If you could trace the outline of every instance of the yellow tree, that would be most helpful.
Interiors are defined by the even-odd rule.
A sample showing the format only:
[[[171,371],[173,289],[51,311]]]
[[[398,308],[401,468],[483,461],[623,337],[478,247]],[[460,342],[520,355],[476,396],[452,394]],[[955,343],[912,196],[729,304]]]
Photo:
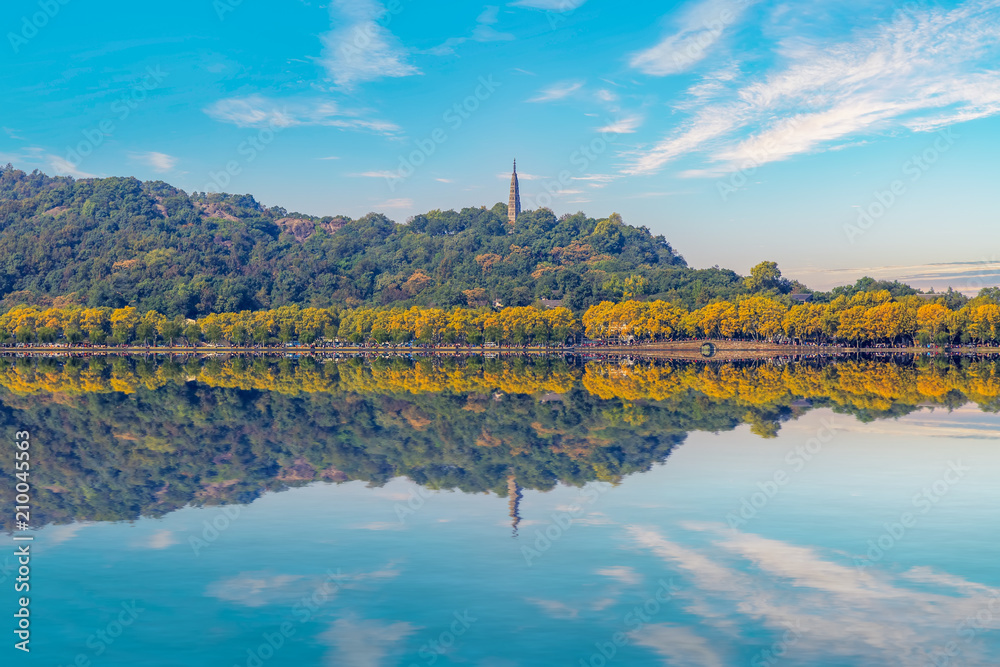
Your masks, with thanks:
[[[950,317],[952,313],[946,306],[935,303],[921,306],[917,311],[917,322],[918,330],[927,333],[932,339],[936,339],[939,333],[945,331]]]
[[[112,311],[110,315],[110,322],[112,330],[112,336],[115,341],[120,344],[126,343],[132,340],[134,330],[141,318],[136,308],[130,306],[123,308],[119,308]]]
[[[781,303],[766,297],[754,296],[741,300],[738,306],[738,316],[740,331],[745,335],[750,336],[756,340],[763,338],[769,338],[779,333],[782,329],[782,324],[785,312],[785,308]]]

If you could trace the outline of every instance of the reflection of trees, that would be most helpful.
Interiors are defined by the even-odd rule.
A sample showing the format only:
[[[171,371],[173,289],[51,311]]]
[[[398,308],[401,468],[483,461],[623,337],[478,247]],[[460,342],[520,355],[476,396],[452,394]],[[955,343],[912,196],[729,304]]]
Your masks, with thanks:
[[[665,459],[690,430],[723,431],[745,423],[759,436],[772,437],[784,421],[814,406],[828,406],[865,420],[905,414],[924,402],[954,407],[970,400],[991,411],[999,408],[1000,368],[995,361],[896,363],[860,359],[832,364],[732,365],[640,363],[573,366],[560,359],[528,361],[429,359],[332,362],[234,359],[186,363],[100,358],[87,361],[0,360],[0,419],[7,430],[32,430],[36,523],[75,519],[111,520],[166,513],[190,503],[207,504],[250,501],[261,493],[320,480],[363,480],[379,484],[402,474],[427,487],[507,494],[511,476],[524,488],[549,489],[560,481],[575,485],[597,480],[615,482]],[[13,467],[11,450],[3,450],[2,463]],[[10,478],[0,482],[0,492],[9,491]]]

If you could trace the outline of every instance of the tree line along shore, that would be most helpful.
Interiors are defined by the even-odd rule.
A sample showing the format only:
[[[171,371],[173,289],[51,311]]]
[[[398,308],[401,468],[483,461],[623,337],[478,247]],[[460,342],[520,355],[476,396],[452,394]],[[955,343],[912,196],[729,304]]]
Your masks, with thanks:
[[[887,290],[840,296],[828,303],[805,303],[789,306],[780,300],[764,296],[749,296],[733,301],[717,301],[693,310],[663,300],[603,302],[585,309],[579,317],[567,308],[538,305],[501,308],[480,307],[336,308],[285,306],[274,309],[211,314],[196,318],[167,317],[156,311],[141,312],[135,308],[17,306],[0,315],[0,344],[7,346],[194,346],[265,347],[296,343],[309,346],[339,345],[364,346],[393,344],[444,347],[510,345],[539,347],[591,341],[612,345],[662,343],[681,340],[711,339],[780,344],[792,343],[860,347],[904,347],[934,345],[994,345],[1000,342],[1000,303],[988,296],[975,297],[957,309],[948,306],[945,298],[927,299],[927,295],[894,297]]]

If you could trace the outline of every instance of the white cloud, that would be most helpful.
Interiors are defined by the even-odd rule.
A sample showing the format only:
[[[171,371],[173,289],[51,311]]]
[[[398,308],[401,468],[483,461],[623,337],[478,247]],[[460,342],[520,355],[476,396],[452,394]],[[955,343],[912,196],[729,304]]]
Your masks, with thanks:
[[[518,0],[511,5],[562,13],[575,10],[584,4],[587,0]]]
[[[76,522],[74,523],[47,527],[43,534],[47,539],[47,543],[51,545],[57,545],[73,539],[80,530],[94,524]]]
[[[615,579],[621,583],[628,585],[635,585],[642,582],[642,576],[633,568],[626,566],[613,566],[597,570],[597,574]]]
[[[581,89],[585,83],[577,81],[575,82],[561,82],[539,91],[538,95],[528,100],[530,102],[544,102],[560,100],[569,96]]]
[[[170,171],[178,162],[177,158],[164,153],[152,151],[154,152],[136,153],[129,154],[130,159],[139,162],[148,166],[158,173],[162,173]]]
[[[837,44],[801,40],[783,47],[781,66],[757,80],[725,91],[726,100],[698,106],[698,94],[710,93],[711,100],[724,97],[718,86],[693,90],[693,116],[656,145],[635,154],[626,173],[651,173],[684,154],[704,152],[714,166],[703,173],[729,172],[823,149],[860,134],[902,129],[924,132],[1000,112],[1000,80],[988,69],[1000,50],[1000,9],[994,0],[973,0],[951,11],[938,8],[903,13]]]
[[[403,77],[420,74],[420,70],[408,62],[409,54],[385,25],[388,11],[383,4],[374,0],[334,0],[331,5],[334,29],[322,36],[324,50],[320,61],[336,85],[349,89],[360,83],[377,80],[382,78]]]
[[[600,133],[621,134],[625,134],[634,133],[643,124],[643,117],[634,115],[618,119],[603,127],[596,131]]]
[[[442,183],[446,183],[449,184],[455,182],[451,179],[443,178],[436,178],[435,180]]]
[[[389,121],[364,118],[360,111],[340,109],[336,103],[317,99],[304,99],[280,101],[258,95],[251,96],[221,99],[203,110],[216,121],[232,123],[240,127],[270,128],[274,130],[297,126],[322,125],[348,130],[368,131],[380,134],[393,135],[401,129]]]
[[[148,539],[140,543],[138,546],[151,549],[165,549],[179,542],[172,531],[168,530],[161,530],[150,535]]]
[[[370,523],[352,525],[352,528],[357,529],[375,531],[388,531],[405,530],[405,525],[400,522],[368,522]],[[399,208],[413,206],[412,200],[391,200],[395,202],[400,202],[400,204],[395,206],[389,206],[387,202],[378,206],[385,208]]]
[[[733,660],[709,647],[758,644],[760,635],[733,637],[746,625],[794,638],[795,661],[810,665],[820,661],[839,664],[921,664],[955,639],[955,620],[972,617],[1000,594],[1000,589],[922,567],[898,574],[872,563],[869,567],[856,567],[847,555],[825,558],[817,550],[729,529],[725,524],[686,525],[688,529],[707,532],[715,541],[700,552],[671,540],[655,529],[629,527],[637,545],[648,549],[686,580],[679,584],[674,603],[700,619],[689,626],[698,628],[697,633],[668,625],[649,626],[629,637],[661,653],[672,665],[729,665]],[[962,645],[962,664],[988,664],[989,645],[969,642]],[[994,616],[982,624],[982,631],[1000,630],[1000,620]],[[720,635],[727,637],[724,645],[715,641]]]
[[[633,55],[630,61],[632,67],[652,76],[664,76],[687,71],[706,57],[714,44],[722,37],[727,28],[739,21],[746,9],[753,4],[755,0],[702,0],[687,7],[676,20],[676,31],[667,36],[654,46]]]
[[[299,593],[303,593],[308,584],[303,577],[295,575],[274,575],[264,572],[245,572],[233,577],[215,582],[209,586],[206,595],[249,607],[259,607],[288,599]]]
[[[554,618],[563,619],[573,619],[578,618],[579,610],[567,604],[560,601],[550,600],[535,598],[527,598],[526,601],[537,606],[541,609],[548,615]]]
[[[510,41],[516,39],[513,34],[500,32],[493,27],[499,21],[498,16],[499,8],[495,6],[486,6],[477,19],[476,25],[470,37],[461,37],[451,38],[439,46],[427,51],[435,55],[446,55],[454,53],[454,48],[470,40],[483,43],[501,41]]]
[[[540,175],[518,172],[517,175],[519,181],[529,181],[540,180],[544,178],[544,177]],[[511,173],[498,173],[497,176],[498,179],[509,180],[511,179]]]
[[[333,160],[338,160],[341,158],[338,156],[328,156],[326,157],[320,157],[316,159],[321,160],[328,161]]]
[[[399,198],[395,199],[391,199],[376,205],[377,208],[386,209],[403,209],[412,208],[414,205],[414,200],[407,198]],[[375,529],[370,527],[377,524],[369,524],[369,529]]]
[[[228,98],[217,101],[204,110],[211,118],[219,121],[232,123],[240,127],[261,127],[270,126],[278,128],[285,128],[297,124],[286,107],[280,109],[277,102],[270,100],[258,95],[253,95],[243,98]]]
[[[609,183],[622,177],[618,175],[602,174],[593,174],[585,176],[573,177],[571,180],[577,181],[592,182],[605,184]]]
[[[331,666],[376,667],[386,664],[385,660],[395,647],[420,628],[407,622],[383,623],[376,621],[350,617],[337,620],[318,638],[334,646],[335,650],[328,654],[324,663]]]
[[[59,156],[53,155],[48,155],[47,158],[51,167],[56,174],[63,175],[68,175],[77,178],[96,178],[96,175],[80,170],[77,165]]]
[[[652,649],[664,657],[664,663],[674,667],[722,667],[727,663],[705,638],[699,636],[692,629],[668,624],[653,624],[629,633],[629,637],[637,644]]]
[[[375,178],[389,179],[398,178],[398,173],[388,170],[383,170],[381,171],[371,171],[348,174],[352,177]]]

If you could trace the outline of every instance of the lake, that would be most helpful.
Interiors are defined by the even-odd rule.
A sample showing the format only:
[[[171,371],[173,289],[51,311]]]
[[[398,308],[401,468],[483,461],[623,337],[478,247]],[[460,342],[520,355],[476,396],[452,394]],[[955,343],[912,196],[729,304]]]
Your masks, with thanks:
[[[7,433],[30,431],[32,500],[31,543],[31,657],[5,645],[5,664],[112,665],[578,666],[633,665],[992,665],[1000,655],[1000,542],[996,539],[1000,501],[1000,363],[996,359],[891,357],[719,364],[561,358],[268,359],[264,358],[160,359],[124,358],[0,359],[0,418]],[[14,543],[10,539],[0,559],[4,613],[16,612]],[[16,480],[8,473],[0,484],[6,498],[14,497]],[[10,502],[2,520],[9,535],[16,528]],[[14,470],[14,449],[3,449],[4,470]]]

